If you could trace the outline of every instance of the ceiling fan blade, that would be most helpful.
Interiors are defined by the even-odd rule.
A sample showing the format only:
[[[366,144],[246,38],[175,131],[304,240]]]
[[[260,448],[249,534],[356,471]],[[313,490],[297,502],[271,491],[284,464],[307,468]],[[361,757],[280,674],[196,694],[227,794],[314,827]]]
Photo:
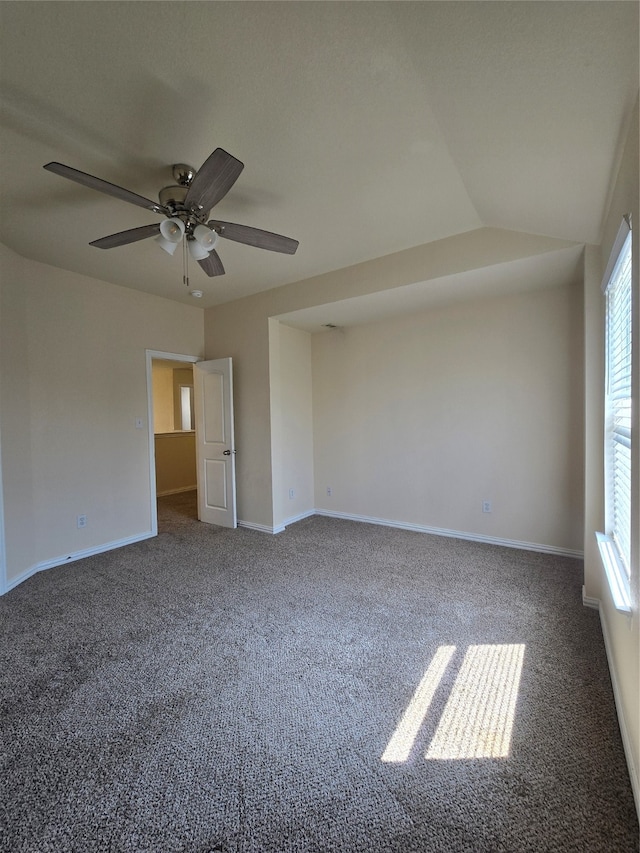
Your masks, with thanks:
[[[207,211],[212,208],[226,195],[237,179],[244,168],[244,164],[222,149],[218,147],[208,158],[197,172],[186,195],[185,206],[196,205]]]
[[[212,220],[207,224],[219,233],[221,237],[252,246],[267,250],[289,254],[294,254],[298,248],[299,242],[294,239],[252,227],[222,221]]]
[[[210,250],[208,257],[198,261],[198,263],[208,276],[212,277],[225,274],[225,270],[219,256],[215,250]]]
[[[88,187],[115,197],[119,199],[155,212],[168,213],[166,209],[159,204],[121,187],[63,164],[51,161],[42,168]]]
[[[89,245],[104,249],[108,249],[128,244],[151,237],[160,233],[160,224],[152,224],[120,232],[92,241]]]

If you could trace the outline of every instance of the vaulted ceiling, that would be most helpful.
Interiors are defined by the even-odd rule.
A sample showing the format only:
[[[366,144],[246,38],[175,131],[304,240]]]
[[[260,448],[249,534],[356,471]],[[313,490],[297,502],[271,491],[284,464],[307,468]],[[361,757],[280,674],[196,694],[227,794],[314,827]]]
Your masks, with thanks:
[[[90,240],[161,220],[161,216],[78,185],[41,169],[48,161],[59,161],[155,200],[161,187],[172,182],[171,165],[180,161],[199,167],[215,147],[222,147],[246,164],[239,179],[215,210],[216,218],[282,233],[301,241],[295,256],[272,253],[224,240],[218,245],[227,275],[208,279],[195,263],[190,268],[191,287],[201,289],[206,307],[487,225],[584,243],[599,243],[608,190],[638,90],[638,4],[634,2],[99,2],[1,2],[0,59],[0,240],[21,255],[72,271],[192,304],[182,281],[182,256],[164,254],[152,239],[105,251],[88,245]]]

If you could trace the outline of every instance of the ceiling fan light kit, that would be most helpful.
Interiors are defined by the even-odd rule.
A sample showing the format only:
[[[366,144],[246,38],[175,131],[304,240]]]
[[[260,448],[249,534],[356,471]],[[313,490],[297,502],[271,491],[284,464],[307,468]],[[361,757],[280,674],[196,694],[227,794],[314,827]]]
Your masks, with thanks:
[[[172,256],[175,252],[177,246],[182,239],[185,232],[185,226],[181,220],[174,217],[163,221],[159,226],[160,234],[155,241],[166,252]]]
[[[171,241],[167,239],[164,236],[160,235],[155,238],[155,242],[166,252],[170,255],[174,255],[178,245],[178,241]]]
[[[193,229],[193,236],[200,246],[201,246],[208,252],[216,247],[218,236],[217,232],[205,225],[199,224]]]
[[[175,217],[164,220],[160,225],[160,232],[162,237],[167,241],[174,243],[179,243],[185,232],[185,224],[179,219]]]
[[[203,260],[208,257],[209,253],[207,249],[194,239],[188,239],[187,242],[189,253],[194,260],[198,261]]]
[[[176,184],[165,187],[159,192],[159,204],[119,186],[60,163],[52,162],[45,165],[45,169],[75,182],[154,212],[164,214],[166,218],[162,223],[134,228],[92,241],[90,245],[103,249],[114,248],[154,236],[160,247],[172,256],[179,243],[184,240],[188,249],[183,255],[185,266],[188,255],[194,258],[209,277],[223,275],[225,270],[216,250],[219,237],[263,249],[288,254],[295,254],[299,241],[270,232],[248,226],[214,220],[208,221],[211,209],[227,194],[244,168],[244,164],[222,149],[217,147],[198,171],[186,164],[175,164],[172,171]],[[188,283],[186,268],[183,280]]]

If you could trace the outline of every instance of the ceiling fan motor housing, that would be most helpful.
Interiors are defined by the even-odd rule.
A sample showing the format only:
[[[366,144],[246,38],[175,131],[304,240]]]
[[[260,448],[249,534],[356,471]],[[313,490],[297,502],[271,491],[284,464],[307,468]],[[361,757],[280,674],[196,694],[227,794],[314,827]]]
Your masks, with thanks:
[[[186,210],[184,203],[188,190],[186,186],[171,185],[161,189],[159,193],[159,201],[162,206],[172,209],[181,209]]]
[[[173,165],[172,172],[174,180],[182,187],[190,187],[196,173],[195,169],[187,164],[182,163]]]

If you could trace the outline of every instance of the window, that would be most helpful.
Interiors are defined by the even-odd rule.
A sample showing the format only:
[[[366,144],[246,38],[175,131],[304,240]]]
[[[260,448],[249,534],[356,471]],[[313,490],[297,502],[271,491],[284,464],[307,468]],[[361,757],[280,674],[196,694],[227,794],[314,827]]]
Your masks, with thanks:
[[[180,385],[180,408],[181,424],[180,429],[183,431],[193,431],[195,428],[194,401],[194,390],[193,386]]]
[[[606,533],[597,535],[614,602],[619,610],[630,611],[631,519],[631,469],[632,325],[632,239],[629,224],[626,218],[617,238],[604,282],[606,299],[606,376],[605,399],[605,515]]]

